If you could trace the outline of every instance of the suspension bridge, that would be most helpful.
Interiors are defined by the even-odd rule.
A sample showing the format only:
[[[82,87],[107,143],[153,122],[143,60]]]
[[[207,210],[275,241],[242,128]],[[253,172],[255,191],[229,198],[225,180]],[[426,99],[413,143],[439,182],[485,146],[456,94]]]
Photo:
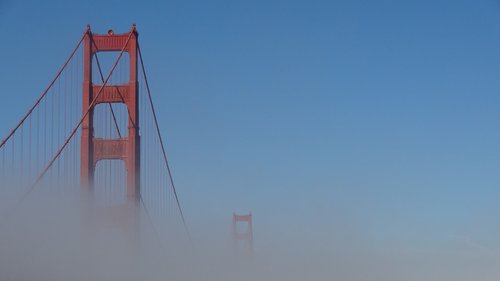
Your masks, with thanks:
[[[138,38],[138,34],[135,24],[128,33],[116,34],[111,30],[104,34],[93,33],[89,25],[52,80],[20,120],[0,143],[0,174],[2,181],[1,187],[11,200],[2,202],[0,210],[3,215],[1,228],[9,228],[9,218],[15,217],[17,212],[27,206],[30,198],[43,193],[55,196],[67,194],[78,195],[82,208],[87,210],[79,223],[86,232],[99,232],[99,227],[110,226],[123,230],[131,243],[140,243],[140,227],[145,221],[161,241],[173,229],[189,239],[189,232],[175,187],[158,121]]]

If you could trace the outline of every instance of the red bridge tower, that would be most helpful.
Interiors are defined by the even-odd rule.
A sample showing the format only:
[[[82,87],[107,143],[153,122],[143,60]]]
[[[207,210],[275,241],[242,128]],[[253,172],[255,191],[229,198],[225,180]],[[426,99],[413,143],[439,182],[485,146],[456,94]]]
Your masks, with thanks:
[[[124,51],[129,53],[130,69],[130,76],[128,84],[112,85],[105,84],[95,104],[104,103],[124,103],[127,107],[129,116],[128,127],[128,135],[122,138],[112,139],[94,138],[94,112],[92,108],[82,124],[81,151],[81,183],[83,188],[93,188],[96,163],[101,160],[124,160],[127,176],[127,200],[137,203],[140,198],[140,147],[139,124],[138,95],[138,82],[137,39],[138,35],[134,25],[130,33],[120,34],[114,34],[110,31],[105,35],[93,34],[88,27],[84,42],[84,52],[83,101],[83,112],[85,113],[91,104],[95,96],[100,90],[103,85],[93,85],[92,80],[92,58],[98,52],[120,51],[125,47]]]
[[[235,250],[242,250],[242,252],[252,255],[253,251],[253,236],[252,217],[252,213],[245,215],[238,215],[234,213],[233,216],[232,229],[234,246]],[[244,231],[239,230],[238,225],[242,223],[248,225],[244,229]],[[241,241],[244,245],[239,245]]]

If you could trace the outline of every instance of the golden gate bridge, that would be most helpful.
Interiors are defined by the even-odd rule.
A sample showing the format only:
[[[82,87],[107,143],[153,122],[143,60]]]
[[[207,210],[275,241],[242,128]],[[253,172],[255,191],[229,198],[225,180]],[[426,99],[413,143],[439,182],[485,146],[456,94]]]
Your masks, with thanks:
[[[96,211],[92,213],[90,221],[98,220],[115,227],[123,228],[128,233],[139,227],[139,212],[144,212],[154,227],[155,221],[168,221],[169,228],[184,228],[185,236],[189,234],[172,176],[150,89],[138,39],[138,33],[135,24],[128,33],[116,34],[111,29],[105,34],[95,34],[88,25],[78,42],[51,82],[7,136],[0,143],[0,173],[4,188],[10,188],[14,203],[3,205],[6,220],[23,206],[25,200],[39,189],[49,190],[51,194],[75,192],[89,200]]]
[[[164,241],[169,240],[171,244],[179,244],[174,238],[181,238],[187,244],[192,244],[191,238],[177,193],[159,125],[138,38],[135,23],[128,33],[116,34],[111,29],[105,34],[93,33],[89,25],[52,80],[20,120],[0,143],[0,197],[10,200],[0,200],[0,230],[8,229],[17,214],[37,200],[40,194],[48,195],[54,202],[78,198],[70,202],[77,202],[79,215],[71,217],[71,221],[77,221],[83,240],[94,241],[96,236],[107,229],[119,229],[122,240],[130,249],[127,255],[133,257],[144,241],[142,228],[147,225],[155,235],[157,242],[164,246]],[[234,215],[232,228],[234,247],[251,254],[253,248],[252,215]],[[237,226],[244,224],[248,227],[242,233]],[[97,254],[99,245],[90,246]],[[111,240],[117,239],[114,233]],[[137,262],[132,258],[130,264]]]

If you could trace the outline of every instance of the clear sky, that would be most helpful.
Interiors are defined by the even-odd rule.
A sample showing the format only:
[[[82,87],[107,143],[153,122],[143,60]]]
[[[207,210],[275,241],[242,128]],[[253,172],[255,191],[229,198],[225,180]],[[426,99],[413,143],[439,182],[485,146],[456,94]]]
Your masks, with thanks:
[[[0,0],[0,75],[2,98],[0,131],[3,136],[22,115],[52,78],[82,34],[88,22],[96,32],[104,32],[111,27],[118,33],[128,31],[133,22],[137,23],[142,49],[179,195],[194,232],[211,227],[209,221],[222,228],[228,227],[232,211],[254,211],[257,237],[276,237],[261,241],[261,245],[287,237],[300,237],[327,242],[330,237],[342,237],[344,242],[355,236],[371,245],[400,244],[407,248],[454,243],[483,246],[500,255],[500,32],[500,3],[494,0],[346,1],[10,1]]]

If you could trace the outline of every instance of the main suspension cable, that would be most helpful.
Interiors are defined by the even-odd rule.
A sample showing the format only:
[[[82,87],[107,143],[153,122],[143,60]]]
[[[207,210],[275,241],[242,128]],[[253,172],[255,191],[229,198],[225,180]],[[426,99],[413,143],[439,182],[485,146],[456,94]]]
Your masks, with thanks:
[[[0,148],[2,148],[5,144],[14,134],[17,130],[31,114],[33,111],[39,104],[44,98],[57,80],[59,78],[63,71],[71,60],[76,52],[79,48],[84,39],[86,34],[88,33],[90,29],[88,27],[87,29],[72,52],[58,72],[53,80],[52,80],[44,91],[28,111],[19,122],[11,131],[8,135],[0,144]]]
[[[155,124],[164,160],[172,187],[177,206],[180,213],[183,224],[184,227],[190,241],[192,241],[189,229],[188,229],[187,225],[179,199],[177,193],[173,179],[168,160],[165,148],[164,147],[163,141],[159,127],[158,122],[153,103],[152,99],[149,85],[143,61],[142,55],[140,50],[139,43],[137,47],[138,48],[138,52],[145,83],[148,95],[150,106],[152,111],[153,117]]]

